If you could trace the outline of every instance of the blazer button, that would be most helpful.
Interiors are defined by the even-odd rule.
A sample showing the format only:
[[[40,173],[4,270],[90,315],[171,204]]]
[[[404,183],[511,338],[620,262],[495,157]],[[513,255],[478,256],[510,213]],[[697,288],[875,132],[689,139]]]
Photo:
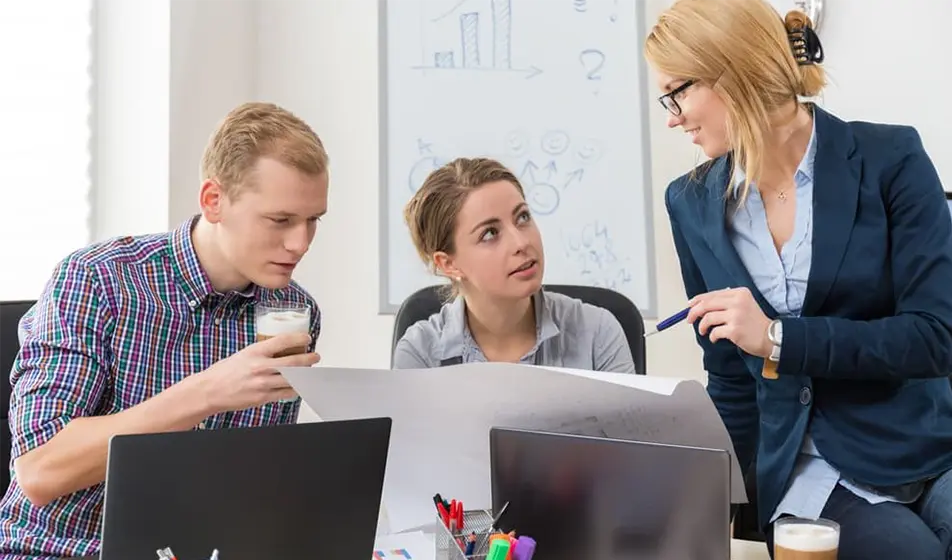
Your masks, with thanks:
[[[810,405],[812,398],[812,390],[808,387],[803,387],[800,392],[799,397],[800,403],[805,406]]]

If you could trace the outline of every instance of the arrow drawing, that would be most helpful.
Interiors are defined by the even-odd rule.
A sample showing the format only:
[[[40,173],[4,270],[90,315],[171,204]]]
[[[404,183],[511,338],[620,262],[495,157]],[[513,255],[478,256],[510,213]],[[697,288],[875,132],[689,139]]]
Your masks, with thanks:
[[[480,71],[488,73],[502,73],[525,74],[524,79],[530,79],[535,77],[544,72],[541,68],[533,65],[526,68],[500,68],[464,66],[457,67],[453,65],[453,57],[451,53],[436,53],[437,60],[434,65],[419,65],[411,67],[416,70],[435,71]]]
[[[566,180],[563,185],[562,190],[566,189],[573,181],[580,182],[584,174],[584,170],[580,168],[572,172],[567,176]]]
[[[519,177],[525,180],[527,174],[529,179],[528,183],[533,184],[537,183],[535,173],[539,168],[535,163],[530,160],[526,162]]]

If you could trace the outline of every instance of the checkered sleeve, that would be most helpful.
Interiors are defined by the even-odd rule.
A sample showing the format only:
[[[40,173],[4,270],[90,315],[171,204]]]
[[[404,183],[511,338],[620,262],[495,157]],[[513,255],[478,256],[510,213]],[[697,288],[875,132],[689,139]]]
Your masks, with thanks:
[[[72,419],[96,414],[106,389],[108,376],[109,350],[106,340],[111,327],[111,317],[105,304],[101,286],[86,263],[68,259],[58,265],[36,305],[25,315],[20,325],[21,350],[15,360],[11,374],[12,393],[9,413],[12,445],[12,458],[16,458],[48,441]]]
[[[310,351],[316,351],[316,344],[321,332],[321,312],[319,307],[316,302],[312,299],[309,303],[312,311],[310,319],[311,319],[310,329],[311,341]]]

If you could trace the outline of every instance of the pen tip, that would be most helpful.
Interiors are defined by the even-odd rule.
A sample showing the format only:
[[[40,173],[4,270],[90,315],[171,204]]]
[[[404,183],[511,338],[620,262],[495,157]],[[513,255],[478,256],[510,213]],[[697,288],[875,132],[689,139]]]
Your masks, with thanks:
[[[643,337],[646,338],[658,333],[660,331],[654,330],[644,333]]]

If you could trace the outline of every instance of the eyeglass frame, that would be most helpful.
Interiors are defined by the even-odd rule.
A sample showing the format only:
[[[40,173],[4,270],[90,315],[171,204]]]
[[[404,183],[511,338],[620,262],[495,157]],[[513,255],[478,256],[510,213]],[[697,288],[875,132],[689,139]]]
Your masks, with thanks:
[[[675,98],[676,95],[680,94],[698,82],[695,80],[688,80],[673,90],[659,97],[658,100],[663,108],[674,116],[680,116],[682,113],[682,108]],[[669,107],[665,100],[670,100],[671,106]]]

